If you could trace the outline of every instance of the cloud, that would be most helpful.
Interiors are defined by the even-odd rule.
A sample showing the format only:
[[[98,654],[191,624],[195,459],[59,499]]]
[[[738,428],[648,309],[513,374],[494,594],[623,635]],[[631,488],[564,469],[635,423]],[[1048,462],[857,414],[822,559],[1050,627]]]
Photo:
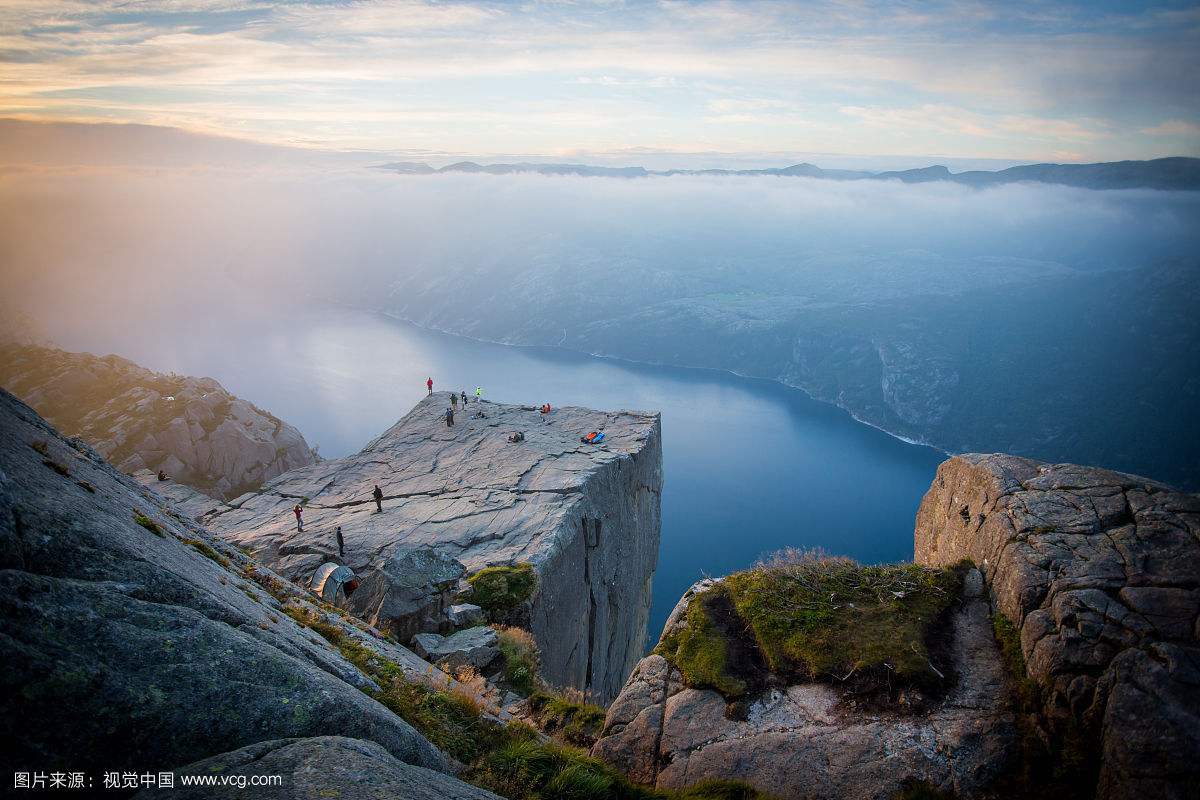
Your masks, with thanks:
[[[491,138],[497,151],[654,146],[698,138],[714,148],[751,150],[820,149],[842,140],[856,152],[887,151],[887,137],[828,134],[827,127],[848,124],[838,110],[852,108],[858,125],[886,119],[918,136],[920,128],[896,109],[958,109],[935,126],[939,151],[995,155],[995,139],[1008,137],[1002,154],[1035,157],[1084,141],[1095,155],[1155,155],[1152,128],[1164,117],[1195,125],[1200,108],[1190,77],[1200,70],[1198,17],[1165,7],[1117,15],[1058,3],[1030,10],[969,2],[936,3],[922,6],[833,0],[815,4],[772,2],[497,4],[403,0],[335,3],[55,1],[15,0],[0,6],[0,112],[64,119],[115,119],[232,132],[266,141],[310,140],[335,146],[422,147],[483,151]],[[530,116],[524,126],[515,113],[547,102],[564,111],[556,117]],[[198,98],[205,91],[230,95],[229,105]],[[764,120],[769,130],[730,132]],[[594,114],[609,118],[606,127],[591,124]],[[500,117],[504,131],[485,129]]]

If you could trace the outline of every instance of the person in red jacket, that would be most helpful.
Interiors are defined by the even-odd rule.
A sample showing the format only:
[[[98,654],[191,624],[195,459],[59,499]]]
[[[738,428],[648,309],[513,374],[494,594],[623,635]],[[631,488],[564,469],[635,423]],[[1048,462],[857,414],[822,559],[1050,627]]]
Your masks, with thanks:
[[[297,526],[297,531],[303,531],[303,521],[302,516],[303,510],[301,504],[296,504],[293,510],[293,512],[296,518]]]
[[[431,396],[433,392],[433,381],[431,377],[428,377],[426,383],[429,395]]]

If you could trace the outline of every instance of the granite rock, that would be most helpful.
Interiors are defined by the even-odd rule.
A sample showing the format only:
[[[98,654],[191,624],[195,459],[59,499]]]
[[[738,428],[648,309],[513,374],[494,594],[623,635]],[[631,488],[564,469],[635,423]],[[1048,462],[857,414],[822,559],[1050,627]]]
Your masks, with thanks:
[[[205,515],[205,524],[289,578],[304,583],[313,570],[335,553],[334,527],[341,525],[347,547],[342,561],[353,568],[365,584],[403,552],[428,547],[462,563],[470,573],[489,566],[531,562],[540,578],[535,593],[512,621],[532,631],[542,653],[542,675],[553,684],[585,689],[603,703],[614,697],[642,653],[660,534],[661,448],[658,415],[558,407],[545,416],[535,407],[473,401],[459,410],[452,428],[443,421],[450,394],[434,393],[358,454],[292,470],[261,488]],[[296,531],[290,510],[296,502],[306,502],[305,532]],[[580,443],[580,435],[602,429],[607,435],[601,446]],[[384,493],[382,513],[377,512],[371,493],[376,484]],[[515,431],[526,435],[519,444],[507,441]]]
[[[413,637],[412,644],[414,650],[422,657],[432,662],[444,665],[451,669],[468,666],[481,670],[493,661],[499,655],[498,634],[492,627],[480,626],[459,631],[449,636],[444,636],[434,633],[422,633]]]
[[[464,628],[480,625],[486,621],[486,616],[482,608],[476,605],[468,603],[451,605],[447,611],[447,615],[451,623],[457,627]]]
[[[65,435],[82,437],[122,472],[165,471],[172,479],[217,499],[231,499],[290,469],[314,463],[319,460],[297,429],[245,400],[231,395],[215,380],[157,373],[114,355],[102,357],[35,346],[0,344],[0,385],[22,398]]]
[[[999,454],[967,454],[944,461],[917,514],[915,557],[920,564],[943,565],[970,558],[982,569],[997,607],[1018,629],[1029,675],[1042,689],[1045,721],[1054,732],[1081,731],[1090,751],[1100,754],[1095,794],[1107,800],[1141,797],[1194,798],[1200,770],[1200,498],[1141,477],[1068,464],[1050,464]]]
[[[378,687],[324,638],[284,613],[283,604],[337,628],[342,635],[397,663],[414,680],[452,682],[448,677],[404,648],[381,639],[362,622],[357,626],[314,604],[309,595],[210,534],[110,465],[88,445],[61,437],[29,407],[0,390],[0,636],[6,656],[0,686],[0,768],[89,771],[131,770],[156,772],[265,739],[338,735],[372,740],[398,760],[441,771],[451,770],[452,762],[409,725],[366,693]]]
[[[686,787],[705,779],[740,779],[773,796],[792,798],[886,800],[895,796],[906,781],[924,781],[959,798],[983,797],[1015,752],[1016,738],[1013,716],[1008,706],[1006,679],[992,634],[986,601],[968,597],[953,617],[953,662],[960,679],[945,698],[925,712],[907,715],[869,712],[844,704],[838,690],[825,683],[807,683],[769,689],[751,701],[743,718],[730,718],[725,699],[715,691],[686,688],[677,669],[655,653],[642,660],[609,710],[602,733],[591,754],[625,771],[635,781],[665,789]],[[689,598],[713,585],[710,579],[692,588],[671,615],[665,630],[684,624]]]

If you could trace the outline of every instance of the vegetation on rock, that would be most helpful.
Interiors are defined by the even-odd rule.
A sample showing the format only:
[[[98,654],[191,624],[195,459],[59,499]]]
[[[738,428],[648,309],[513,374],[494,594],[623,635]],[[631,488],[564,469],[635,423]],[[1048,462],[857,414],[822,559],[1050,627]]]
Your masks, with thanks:
[[[499,565],[486,567],[468,578],[471,587],[470,600],[485,610],[493,620],[499,619],[522,604],[532,595],[537,584],[537,576],[531,563],[524,562],[513,565]]]
[[[134,521],[139,525],[159,537],[163,537],[164,533],[161,527],[156,522],[140,512],[134,514]]]
[[[665,636],[657,651],[677,666],[690,686],[713,688],[732,700],[753,692],[774,675],[786,680],[832,681],[865,698],[888,699],[911,687],[933,693],[946,685],[945,666],[937,666],[940,624],[960,594],[962,569],[931,569],[911,564],[864,566],[844,558],[827,558],[817,554],[788,552],[770,562],[731,575],[690,601],[685,625]]]
[[[533,695],[538,686],[539,654],[532,635],[524,629],[506,626],[495,626],[498,636],[498,645],[504,661],[503,675],[506,682],[516,691],[527,696]]]
[[[605,720],[605,709],[588,701],[578,690],[567,690],[560,692],[543,689],[530,695],[529,700],[531,710],[539,726],[548,733],[570,744],[590,749],[599,736]]]

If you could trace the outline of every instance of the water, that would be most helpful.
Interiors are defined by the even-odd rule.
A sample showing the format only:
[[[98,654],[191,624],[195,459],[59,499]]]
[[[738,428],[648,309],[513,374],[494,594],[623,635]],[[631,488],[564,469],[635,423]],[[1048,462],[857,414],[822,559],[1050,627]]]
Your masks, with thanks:
[[[943,456],[933,449],[905,443],[851,419],[846,413],[773,382],[741,378],[718,372],[631,364],[544,348],[514,348],[429,332],[376,315],[344,310],[310,310],[292,320],[189,320],[187,329],[155,339],[125,336],[62,342],[67,348],[118,353],[154,369],[215,377],[230,390],[296,425],[326,458],[355,452],[406,413],[425,393],[425,378],[432,375],[437,390],[484,388],[487,400],[662,411],[664,474],[662,547],[654,584],[649,636],[655,642],[669,611],[688,585],[707,574],[720,575],[752,564],[759,556],[786,547],[815,547],[870,563],[911,559],[915,511]]]

